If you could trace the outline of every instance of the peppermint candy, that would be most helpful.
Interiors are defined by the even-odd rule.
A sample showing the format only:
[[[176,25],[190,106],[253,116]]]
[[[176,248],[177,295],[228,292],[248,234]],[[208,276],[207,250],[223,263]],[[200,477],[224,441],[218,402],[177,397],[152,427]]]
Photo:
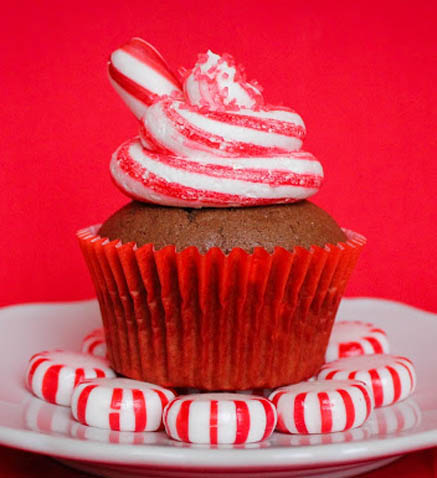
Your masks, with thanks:
[[[95,356],[102,357],[106,357],[107,350],[104,332],[103,328],[98,328],[89,333],[83,340],[81,348],[81,352],[90,354]]]
[[[166,62],[155,48],[140,38],[133,38],[112,53],[108,66],[109,79],[114,88],[137,118],[141,118],[149,105],[158,97],[169,95],[181,95],[181,86],[178,80],[170,70]]]
[[[271,402],[263,397],[259,397],[228,393],[206,393],[177,397],[165,408],[163,420],[166,432],[172,438],[176,440],[190,443],[209,444],[239,444],[250,443],[265,440],[270,436],[276,426],[277,416],[275,408]]]
[[[71,402],[72,414],[76,420],[85,425],[119,431],[155,431],[160,428],[162,421],[162,415],[164,408],[176,395],[170,390],[153,384],[123,378],[105,379],[88,380],[79,384],[74,390]]]
[[[358,380],[328,381],[321,381],[303,382],[278,389],[271,394],[269,398],[277,408],[278,416],[277,431],[295,434],[316,434],[343,431],[361,426],[366,421],[374,407],[372,395],[367,386]]]
[[[399,356],[383,354],[376,355],[365,355],[346,358],[325,364],[322,368],[317,377],[318,379],[335,380],[354,379],[359,380],[367,384],[372,391],[374,397],[375,407],[379,407],[393,404],[406,398],[415,390],[416,384],[416,375],[413,363],[407,358]]]
[[[389,345],[385,331],[372,324],[359,321],[341,321],[334,324],[325,357],[325,362],[330,362],[341,358],[359,355],[376,354],[384,354],[389,353]]]
[[[34,395],[48,402],[66,406],[70,405],[73,388],[78,384],[84,380],[99,377],[115,377],[114,371],[110,368],[109,363],[106,359],[89,355],[61,350],[39,352],[31,358],[26,373],[26,382],[28,387]]]

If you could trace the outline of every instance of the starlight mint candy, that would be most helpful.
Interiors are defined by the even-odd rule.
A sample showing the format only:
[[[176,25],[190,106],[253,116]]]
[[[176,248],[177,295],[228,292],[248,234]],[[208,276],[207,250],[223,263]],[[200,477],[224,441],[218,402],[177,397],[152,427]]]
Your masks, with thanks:
[[[26,382],[29,389],[38,397],[55,404],[69,406],[74,386],[75,386],[84,380],[99,377],[115,377],[114,371],[110,368],[107,360],[99,357],[94,357],[88,354],[75,353],[59,350],[41,352],[31,357],[26,373]]]
[[[361,355],[389,353],[389,345],[385,331],[370,323],[366,323],[359,321],[342,321],[334,324],[327,350],[325,356],[325,361],[330,362],[340,358]]]
[[[261,397],[253,397],[245,395],[226,393],[210,393],[181,396],[175,399],[165,408],[163,420],[167,434],[173,439],[191,443],[216,444],[240,444],[261,441],[269,437],[275,428],[277,417],[275,408],[269,400]]]
[[[379,407],[392,404],[407,398],[415,390],[416,382],[416,377],[414,365],[410,360],[404,357],[382,354],[377,355],[366,355],[341,359],[324,365],[317,377],[318,379],[335,380],[354,379],[359,380],[367,384],[372,391],[374,396],[375,407]]]
[[[176,396],[172,391],[153,384],[122,378],[116,379],[104,379],[88,380],[79,384],[74,391],[71,402],[72,411],[74,418],[83,424],[91,426],[119,431],[156,431],[161,426],[162,412],[167,403]]]
[[[105,339],[104,332],[103,328],[98,328],[89,333],[84,339],[82,343],[81,350],[84,353],[89,353],[89,354],[101,357],[106,357],[106,352],[107,352]]]
[[[329,381],[321,380],[319,381],[303,382],[298,384],[280,388],[272,393],[269,398],[276,406],[278,413],[278,422],[277,427],[279,431],[297,434],[327,433],[347,430],[361,426],[368,418],[374,406],[372,395],[367,386],[358,380]]]
[[[311,153],[300,151],[306,131],[303,121],[298,114],[289,108],[264,106],[260,88],[245,81],[244,74],[228,54],[221,57],[210,52],[199,56],[198,62],[186,76],[183,86],[185,96],[180,93],[178,85],[161,56],[148,43],[134,39],[113,53],[109,67],[109,73],[114,85],[137,117],[142,115],[139,136],[124,143],[113,156],[110,169],[113,179],[122,191],[133,198],[163,205],[186,207],[214,206],[218,207],[263,205],[294,202],[308,197],[319,191],[323,178],[322,166]]]

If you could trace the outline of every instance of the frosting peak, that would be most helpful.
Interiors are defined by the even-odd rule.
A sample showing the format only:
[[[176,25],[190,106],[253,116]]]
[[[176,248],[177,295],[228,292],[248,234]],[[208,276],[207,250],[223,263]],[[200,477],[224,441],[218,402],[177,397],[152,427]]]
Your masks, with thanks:
[[[186,77],[184,84],[184,91],[187,99],[192,105],[203,106],[207,107],[212,110],[224,111],[225,110],[237,110],[240,108],[255,108],[263,105],[264,101],[259,87],[254,86],[246,81],[244,71],[241,67],[237,67],[233,58],[227,54],[220,56],[208,50],[207,54],[200,54],[196,64]]]
[[[322,166],[311,153],[300,151],[306,133],[305,126],[300,116],[292,110],[284,107],[265,107],[260,86],[246,81],[243,69],[237,66],[231,55],[218,56],[210,51],[200,55],[194,67],[185,73],[183,83],[170,71],[166,62],[152,46],[140,39],[133,39],[113,53],[109,65],[109,74],[111,81],[128,106],[140,120],[139,137],[124,143],[114,154],[110,166],[112,177],[119,188],[129,196],[142,201],[180,207],[222,207],[251,206],[294,202],[309,197],[318,191],[323,179]]]

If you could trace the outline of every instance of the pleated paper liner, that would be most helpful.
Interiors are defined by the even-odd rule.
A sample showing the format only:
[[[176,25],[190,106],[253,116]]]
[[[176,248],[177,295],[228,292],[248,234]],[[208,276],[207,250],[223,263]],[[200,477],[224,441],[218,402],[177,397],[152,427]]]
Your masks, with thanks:
[[[277,246],[272,254],[260,247],[255,248],[252,255],[237,247],[227,254],[214,247],[203,255],[193,246],[177,253],[172,245],[156,251],[151,243],[138,248],[134,243],[123,244],[119,241],[110,241],[97,235],[99,225],[78,231],[79,242],[96,289],[106,336],[109,358],[116,372],[129,377],[171,387],[188,387],[206,390],[241,390],[255,388],[272,388],[301,381],[314,375],[322,364],[336,312],[347,282],[365,242],[359,234],[345,230],[348,238],[346,242],[323,247],[314,246],[309,250],[297,246],[292,252]]]

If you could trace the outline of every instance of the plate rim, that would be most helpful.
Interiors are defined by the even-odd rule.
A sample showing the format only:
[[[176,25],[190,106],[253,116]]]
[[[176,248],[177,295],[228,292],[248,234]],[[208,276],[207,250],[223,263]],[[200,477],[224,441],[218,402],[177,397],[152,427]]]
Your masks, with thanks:
[[[356,442],[304,445],[297,447],[261,447],[246,448],[223,446],[213,449],[206,445],[171,447],[164,445],[111,443],[83,440],[55,433],[48,434],[23,428],[19,429],[0,425],[0,445],[6,446],[64,459],[100,463],[134,465],[147,468],[196,470],[200,468],[247,471],[258,470],[305,469],[343,465],[376,460],[437,446],[437,428],[414,432],[406,430],[404,435],[395,436],[385,440],[375,436]],[[13,309],[14,313],[24,308],[67,307],[75,306],[91,307],[97,299],[89,299],[80,301],[19,304],[0,308],[0,321]],[[424,317],[437,318],[436,314],[396,301],[367,297],[343,298],[344,303],[383,303],[390,306],[407,308]],[[369,447],[373,441],[374,445]]]
[[[199,468],[236,469],[240,471],[295,469],[309,469],[359,463],[397,456],[437,446],[437,430],[427,430],[413,435],[421,438],[421,444],[411,447],[411,434],[380,441],[370,457],[366,445],[369,441],[376,441],[378,438],[360,441],[352,457],[350,443],[339,443],[299,446],[299,453],[290,454],[289,448],[219,448],[215,449],[194,447],[188,448],[171,448],[161,445],[140,444],[140,445],[92,442],[92,448],[89,441],[62,436],[63,447],[58,447],[60,435],[56,434],[50,435],[30,430],[21,430],[0,426],[0,445],[54,457],[86,462],[143,466],[149,468],[194,470]],[[45,444],[52,447],[49,453],[46,446],[35,445],[43,435]],[[181,464],[182,460],[189,462],[189,467]],[[22,438],[23,434],[30,439],[27,443]],[[80,456],[71,453],[73,447]],[[396,446],[393,446],[392,440],[396,440]],[[248,467],[248,457],[251,463]],[[221,461],[227,459],[227,464]],[[14,435],[19,439],[13,440]],[[333,448],[337,453],[332,453]],[[162,464],[165,457],[165,465]]]

